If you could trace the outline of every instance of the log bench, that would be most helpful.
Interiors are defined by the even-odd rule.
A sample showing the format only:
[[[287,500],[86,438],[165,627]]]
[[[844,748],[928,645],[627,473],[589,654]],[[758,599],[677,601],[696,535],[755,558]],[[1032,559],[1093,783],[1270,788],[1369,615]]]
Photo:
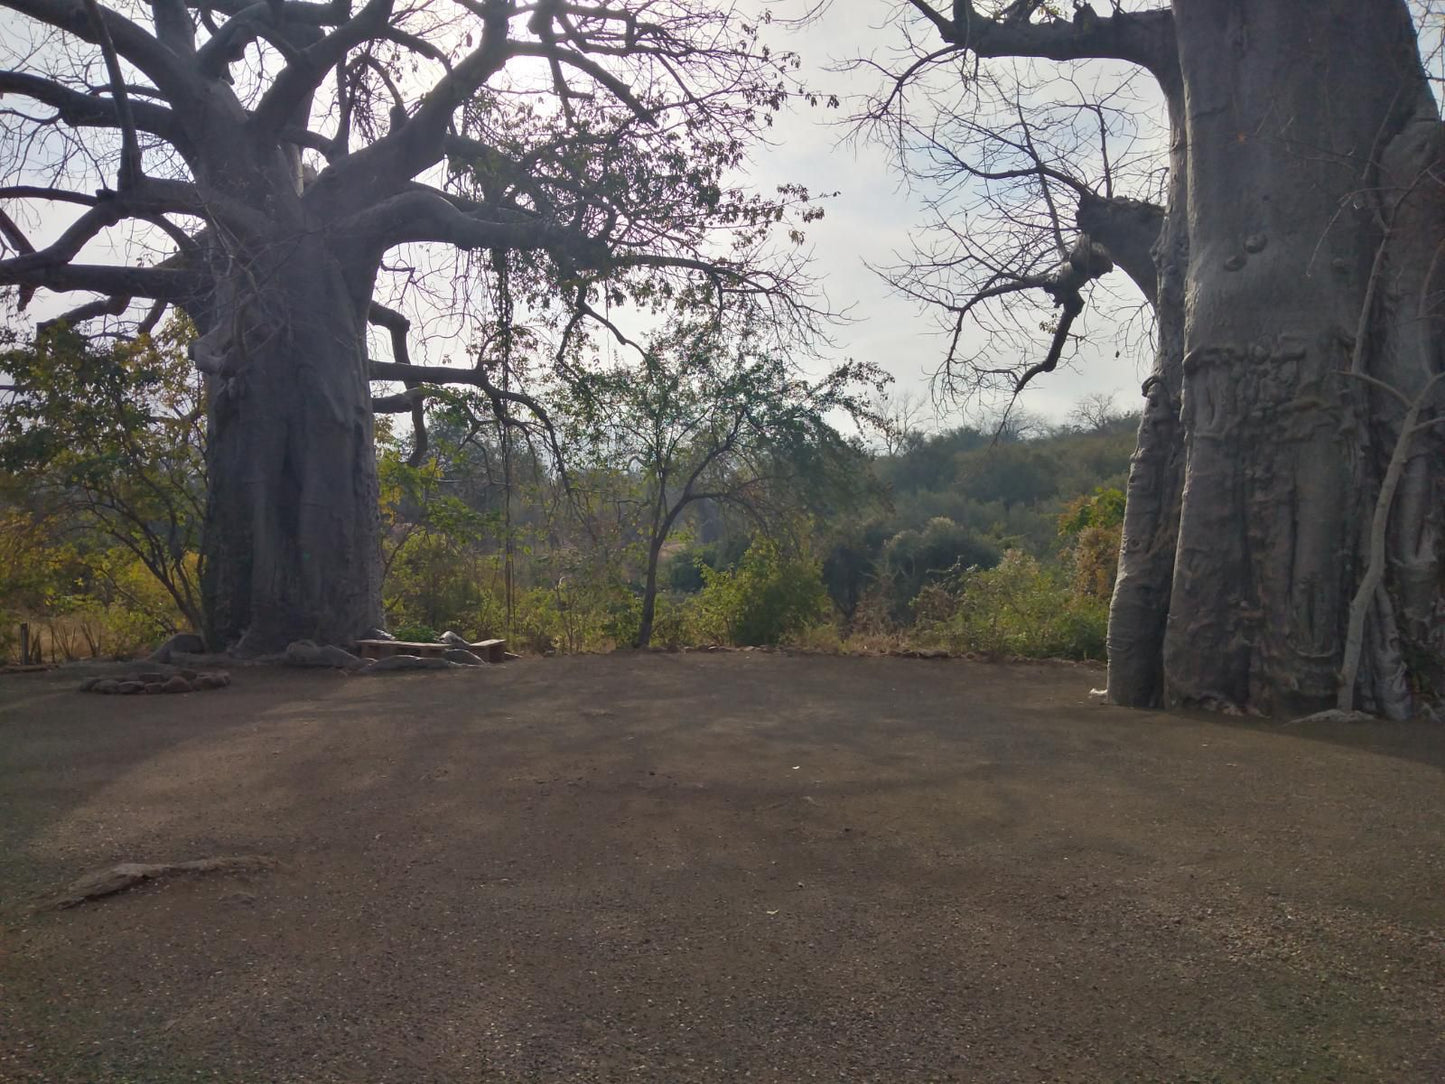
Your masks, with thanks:
[[[364,658],[377,659],[397,655],[410,655],[439,658],[443,657],[447,651],[460,646],[446,643],[427,643],[392,640],[364,639],[355,641],[356,654]],[[506,659],[505,639],[490,639],[467,644],[466,649],[491,663],[501,663]]]

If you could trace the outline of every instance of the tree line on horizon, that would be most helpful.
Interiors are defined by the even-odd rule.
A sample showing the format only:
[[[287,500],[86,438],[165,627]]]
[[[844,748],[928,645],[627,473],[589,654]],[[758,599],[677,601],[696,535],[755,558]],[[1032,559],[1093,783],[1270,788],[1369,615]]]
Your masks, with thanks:
[[[637,365],[594,371],[585,384],[543,393],[545,424],[501,425],[480,392],[461,392],[429,405],[423,454],[412,431],[388,424],[378,431],[381,556],[387,624],[400,637],[430,639],[448,628],[474,638],[502,637],[534,652],[597,650],[640,645],[793,643],[828,649],[882,650],[915,643],[1005,654],[1102,657],[1103,618],[1135,419],[1086,402],[1072,422],[1051,427],[1023,417],[926,433],[905,400],[880,393],[879,373],[853,364],[809,381],[742,342],[725,343],[704,329],[673,328]],[[52,657],[132,654],[170,633],[204,627],[198,604],[204,554],[206,436],[201,386],[186,358],[187,327],[174,322],[138,342],[100,348],[59,328],[33,343],[13,339],[0,361],[14,389],[0,429],[0,543],[7,557],[0,642],[13,649],[17,623],[28,620]],[[1038,613],[1012,615],[980,611],[981,576],[1001,567]],[[992,639],[946,627],[967,587],[971,619],[1005,622]],[[1051,623],[1047,610],[1088,612],[1069,636],[1024,626]],[[846,435],[833,422],[851,416],[859,423]]]

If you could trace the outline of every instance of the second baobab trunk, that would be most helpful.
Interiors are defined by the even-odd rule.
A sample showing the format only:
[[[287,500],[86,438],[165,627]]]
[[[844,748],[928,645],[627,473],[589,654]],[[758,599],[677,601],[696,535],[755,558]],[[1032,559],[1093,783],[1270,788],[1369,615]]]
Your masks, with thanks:
[[[1171,702],[1249,707],[1280,715],[1326,708],[1336,702],[1350,600],[1366,565],[1370,512],[1394,444],[1391,408],[1383,406],[1371,380],[1405,391],[1421,388],[1440,365],[1438,342],[1404,342],[1390,309],[1411,300],[1389,296],[1405,278],[1425,279],[1418,268],[1400,267],[1393,283],[1383,282],[1400,195],[1382,167],[1403,141],[1438,123],[1405,5],[1309,0],[1243,5],[1226,0],[1182,0],[1174,5],[1187,114],[1189,250],[1181,416],[1186,458],[1177,551],[1164,646],[1165,689]],[[1379,594],[1360,681],[1365,706],[1396,715],[1409,711],[1411,652],[1427,648],[1440,629],[1422,629],[1426,642],[1412,645],[1396,617],[1404,605],[1439,610],[1439,439],[1422,439],[1418,470],[1436,499],[1396,510],[1391,538],[1409,538],[1415,585],[1434,597],[1403,599],[1402,563],[1392,561]],[[1431,247],[1416,245],[1413,255],[1402,245],[1395,263],[1427,257]],[[1438,327],[1438,310],[1426,306],[1420,318]]]

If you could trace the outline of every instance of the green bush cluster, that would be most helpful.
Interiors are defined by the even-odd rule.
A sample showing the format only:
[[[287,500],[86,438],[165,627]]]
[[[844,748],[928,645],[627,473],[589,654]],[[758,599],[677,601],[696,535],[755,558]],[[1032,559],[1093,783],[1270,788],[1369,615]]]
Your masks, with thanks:
[[[1043,567],[1036,558],[1017,550],[1009,550],[994,569],[960,569],[943,580],[925,587],[914,601],[916,639],[922,643],[944,647],[951,651],[1035,658],[1103,659],[1105,655],[1108,601],[1073,590],[1062,570]]]
[[[761,536],[755,538],[735,569],[718,570],[701,565],[704,587],[695,599],[696,631],[714,642],[746,646],[777,645],[830,617],[832,606],[822,578],[821,563],[806,555],[786,555],[775,542]]]
[[[31,649],[38,649],[46,662],[88,658],[124,658],[147,653],[155,643],[188,626],[171,596],[139,560],[117,548],[78,553],[72,545],[62,542],[30,551],[23,566],[13,568],[11,576],[0,576],[0,589],[24,582],[25,589],[0,597],[7,600],[0,608],[0,659],[13,658],[19,662],[18,627],[21,622],[29,624]],[[0,522],[0,532],[14,525]]]

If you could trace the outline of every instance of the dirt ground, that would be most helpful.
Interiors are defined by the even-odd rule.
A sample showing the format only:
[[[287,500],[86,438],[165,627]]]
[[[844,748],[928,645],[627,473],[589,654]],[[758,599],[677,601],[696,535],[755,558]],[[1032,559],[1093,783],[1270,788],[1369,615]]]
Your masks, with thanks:
[[[1445,730],[1425,725],[1311,728],[1122,711],[1088,702],[1098,672],[1066,667],[720,653],[533,659],[475,672],[349,677],[320,672],[238,671],[232,688],[177,697],[99,697],[72,692],[73,674],[0,677],[0,1081],[499,1081],[1442,1081],[1445,1066]],[[261,853],[279,861],[273,872],[178,876],[63,912],[35,909],[80,874],[115,863]]]

